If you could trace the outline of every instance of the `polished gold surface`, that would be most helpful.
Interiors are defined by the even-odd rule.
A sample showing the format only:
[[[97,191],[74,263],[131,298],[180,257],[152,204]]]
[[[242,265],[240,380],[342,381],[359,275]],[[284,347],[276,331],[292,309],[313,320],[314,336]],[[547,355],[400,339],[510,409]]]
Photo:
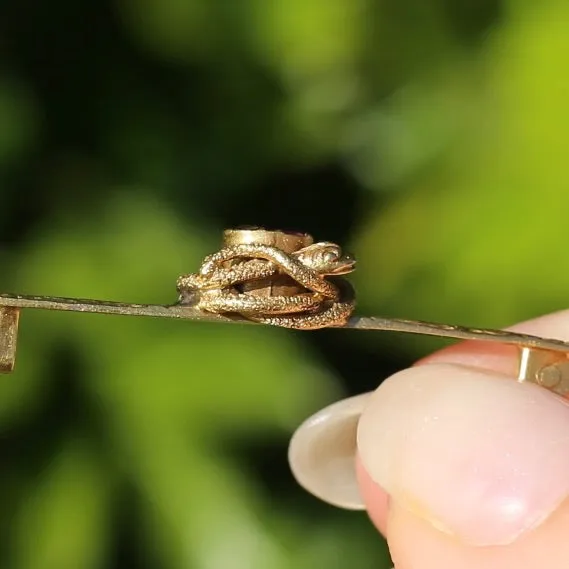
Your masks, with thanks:
[[[173,318],[201,322],[266,324],[304,330],[335,328],[399,332],[466,340],[488,341],[517,346],[520,354],[517,378],[520,382],[528,381],[563,395],[569,393],[569,343],[511,332],[418,321],[375,317],[351,316],[355,303],[353,289],[340,277],[354,270],[355,261],[337,245],[328,242],[314,243],[311,235],[251,228],[225,231],[223,249],[205,258],[197,273],[181,276],[177,282],[179,301],[171,305],[136,304],[84,299],[5,294],[0,294],[0,372],[10,372],[14,365],[19,310],[29,308],[92,313]]]
[[[566,354],[549,350],[535,349],[527,347],[521,347],[520,351],[518,375],[518,381],[522,382],[527,381],[538,384],[540,386],[554,391],[562,395],[569,394],[569,360]]]
[[[312,236],[304,233],[290,232],[279,230],[271,231],[260,228],[240,228],[225,230],[223,236],[223,247],[231,247],[241,245],[263,245],[275,247],[288,254],[294,253],[314,243]],[[242,282],[241,291],[254,296],[291,296],[304,290],[294,280],[285,274],[278,273],[262,278]],[[233,266],[240,261],[228,261],[227,266]]]

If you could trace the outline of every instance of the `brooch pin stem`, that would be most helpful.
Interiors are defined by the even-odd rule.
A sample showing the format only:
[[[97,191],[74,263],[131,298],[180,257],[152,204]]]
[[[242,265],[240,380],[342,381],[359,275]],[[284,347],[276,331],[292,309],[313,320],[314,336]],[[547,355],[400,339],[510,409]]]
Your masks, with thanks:
[[[517,346],[519,355],[516,378],[521,382],[531,382],[563,395],[569,393],[569,343],[512,332],[409,320],[354,316],[355,293],[344,277],[355,269],[355,259],[332,242],[316,242],[307,234],[251,228],[225,230],[222,249],[205,258],[197,273],[183,275],[177,280],[178,301],[171,305],[136,304],[84,299],[4,294],[0,294],[0,372],[7,373],[13,370],[15,361],[19,314],[22,309],[30,308],[51,310],[181,319],[202,322],[230,323],[234,322],[264,324],[302,330],[333,328],[399,332],[466,340],[488,341]]]

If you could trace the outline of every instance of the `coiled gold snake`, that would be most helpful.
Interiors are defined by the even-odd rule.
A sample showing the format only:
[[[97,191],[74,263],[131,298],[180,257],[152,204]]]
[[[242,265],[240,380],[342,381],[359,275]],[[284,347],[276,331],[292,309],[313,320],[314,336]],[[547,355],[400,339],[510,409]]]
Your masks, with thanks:
[[[276,247],[256,244],[243,244],[226,247],[207,257],[203,262],[198,273],[181,276],[176,283],[181,305],[190,302],[199,309],[219,314],[231,313],[239,315],[256,322],[289,328],[308,330],[345,324],[355,308],[354,293],[345,281],[333,281],[326,278],[347,274],[355,269],[355,260],[348,255],[343,254],[339,245],[327,242],[320,242],[289,254]],[[279,274],[287,275],[301,287],[303,292],[289,296],[282,295],[261,297],[240,291],[239,286],[246,282],[263,280]],[[229,260],[234,262],[228,266]]]

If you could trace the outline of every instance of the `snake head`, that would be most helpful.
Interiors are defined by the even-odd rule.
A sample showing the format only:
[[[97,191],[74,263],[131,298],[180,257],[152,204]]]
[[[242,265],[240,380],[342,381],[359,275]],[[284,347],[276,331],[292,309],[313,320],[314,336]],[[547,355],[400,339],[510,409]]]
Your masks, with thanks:
[[[323,275],[343,275],[352,272],[355,268],[356,259],[351,255],[346,253],[344,254],[339,246],[333,243],[327,242],[319,242],[304,248],[298,254],[298,260],[308,267]]]

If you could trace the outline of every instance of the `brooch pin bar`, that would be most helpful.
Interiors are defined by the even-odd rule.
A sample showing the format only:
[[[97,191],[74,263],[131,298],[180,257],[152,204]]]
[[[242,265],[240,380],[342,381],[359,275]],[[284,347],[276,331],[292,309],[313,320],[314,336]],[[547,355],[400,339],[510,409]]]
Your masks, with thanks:
[[[486,341],[512,345],[518,349],[517,380],[531,382],[562,395],[569,393],[569,343],[506,331],[408,320],[353,315],[356,294],[344,277],[355,269],[355,259],[334,243],[326,242],[315,243],[311,235],[255,228],[225,230],[223,248],[205,258],[197,273],[183,275],[177,280],[178,301],[172,305],[134,304],[100,300],[7,294],[0,294],[0,373],[8,373],[14,370],[20,311],[32,308],[50,310],[180,319],[202,322],[263,324],[302,330],[333,328],[399,332],[464,340]]]

